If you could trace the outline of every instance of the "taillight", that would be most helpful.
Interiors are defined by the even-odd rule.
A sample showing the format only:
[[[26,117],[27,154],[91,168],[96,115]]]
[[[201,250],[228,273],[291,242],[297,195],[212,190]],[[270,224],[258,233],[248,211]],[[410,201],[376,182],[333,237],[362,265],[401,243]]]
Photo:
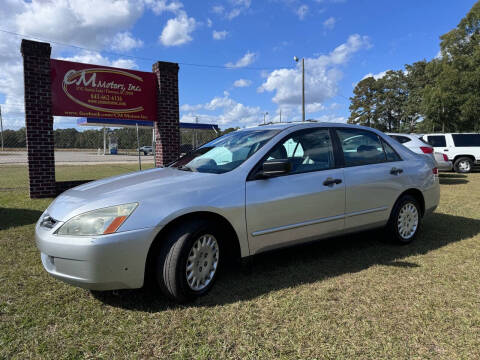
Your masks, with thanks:
[[[448,160],[448,156],[445,154],[443,154],[443,158],[445,162],[446,162],[450,161]]]
[[[432,170],[432,171],[434,175],[438,175],[438,168],[436,167],[435,166]]]
[[[424,152],[422,153],[428,154],[432,154],[433,152],[433,148],[431,147],[421,146],[420,149]]]

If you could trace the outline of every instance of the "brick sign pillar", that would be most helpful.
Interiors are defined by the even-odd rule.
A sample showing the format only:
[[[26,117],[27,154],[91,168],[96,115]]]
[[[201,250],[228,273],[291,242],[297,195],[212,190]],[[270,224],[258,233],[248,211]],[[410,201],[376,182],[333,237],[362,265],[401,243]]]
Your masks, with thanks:
[[[53,121],[51,99],[51,87],[50,60],[51,48],[50,44],[32,41],[23,39],[21,45],[21,52],[23,56],[24,72],[26,139],[28,156],[29,184],[30,198],[54,197],[56,193],[54,151],[54,144]]]
[[[152,70],[156,77],[157,83],[157,117],[154,124],[155,130],[155,141],[156,145],[155,152],[157,166],[163,166],[177,159],[180,153],[179,105],[178,84],[178,73],[179,67],[177,63],[165,62],[158,62],[153,65]]]

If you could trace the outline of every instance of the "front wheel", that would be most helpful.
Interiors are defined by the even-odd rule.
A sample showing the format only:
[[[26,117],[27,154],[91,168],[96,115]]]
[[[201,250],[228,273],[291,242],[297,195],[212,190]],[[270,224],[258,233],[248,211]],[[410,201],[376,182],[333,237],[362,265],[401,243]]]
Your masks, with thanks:
[[[387,227],[387,229],[392,236],[395,243],[402,244],[407,244],[412,242],[417,235],[421,222],[421,214],[418,201],[412,196],[408,195],[403,195],[397,202],[394,207],[389,221]]]
[[[459,158],[455,161],[454,166],[455,171],[459,173],[470,173],[473,165],[471,159],[467,157],[463,157]]]
[[[188,302],[207,293],[212,287],[218,271],[221,259],[220,233],[210,222],[198,220],[181,224],[167,235],[166,241],[157,258],[157,281],[162,291],[169,297],[178,302]]]

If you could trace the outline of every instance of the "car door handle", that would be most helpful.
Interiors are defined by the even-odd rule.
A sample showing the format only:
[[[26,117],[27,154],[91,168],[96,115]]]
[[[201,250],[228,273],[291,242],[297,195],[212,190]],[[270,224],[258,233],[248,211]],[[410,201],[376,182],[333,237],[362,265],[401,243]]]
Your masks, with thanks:
[[[393,175],[397,175],[403,173],[403,169],[401,169],[393,167],[390,171],[391,174]]]
[[[331,186],[333,185],[342,183],[342,180],[340,179],[334,179],[329,177],[329,178],[326,179],[323,183],[324,186]]]
[[[444,149],[445,153],[446,152],[450,151],[448,149]]]

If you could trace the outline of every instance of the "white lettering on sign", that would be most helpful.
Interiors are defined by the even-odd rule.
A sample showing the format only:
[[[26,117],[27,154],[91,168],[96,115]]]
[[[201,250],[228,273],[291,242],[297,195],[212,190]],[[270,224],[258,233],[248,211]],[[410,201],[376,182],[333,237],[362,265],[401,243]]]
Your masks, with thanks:
[[[96,88],[112,89],[124,91],[127,87],[124,83],[117,83],[114,81],[106,82],[108,81],[96,81],[96,72],[89,70],[88,73],[92,74],[87,80],[87,73],[85,70],[78,71],[73,69],[66,72],[63,81],[64,85],[70,85],[74,84],[78,86],[83,85],[81,86]],[[128,85],[128,91],[142,92],[141,86],[129,83]]]

